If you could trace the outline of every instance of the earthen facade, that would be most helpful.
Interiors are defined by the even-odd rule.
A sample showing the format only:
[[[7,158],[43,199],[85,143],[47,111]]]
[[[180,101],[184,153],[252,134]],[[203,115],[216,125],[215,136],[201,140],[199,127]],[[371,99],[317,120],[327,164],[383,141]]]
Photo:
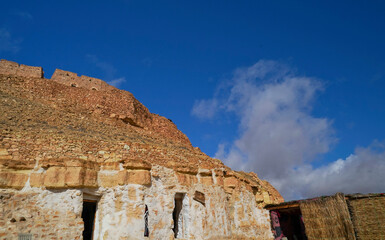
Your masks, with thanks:
[[[87,218],[92,219],[92,239],[273,239],[268,211],[263,209],[264,204],[283,202],[279,193],[267,182],[259,179],[255,173],[236,172],[227,167],[219,160],[211,158],[192,146],[188,139],[170,120],[152,113],[128,92],[116,89],[99,80],[56,69],[51,80],[46,79],[33,68],[29,71],[20,71],[20,65],[2,60],[0,66],[0,106],[3,113],[0,118],[0,239],[15,239],[21,234],[29,234],[35,239],[81,239],[89,227]],[[95,204],[94,216],[85,216],[85,211],[92,211],[87,202]],[[144,233],[147,225],[148,236]]]

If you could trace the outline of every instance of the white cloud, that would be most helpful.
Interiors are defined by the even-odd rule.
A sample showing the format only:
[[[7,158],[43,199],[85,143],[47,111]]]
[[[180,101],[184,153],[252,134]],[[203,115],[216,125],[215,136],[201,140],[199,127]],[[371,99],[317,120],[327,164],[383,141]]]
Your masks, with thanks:
[[[115,87],[119,87],[122,83],[126,82],[126,79],[123,77],[119,78],[106,82],[109,84]]]
[[[10,32],[4,28],[0,28],[0,53],[3,52],[10,52],[15,53],[19,51],[20,50],[20,46],[21,40],[17,40],[13,38]]]
[[[239,118],[239,127],[240,135],[229,145],[219,145],[216,156],[226,162],[229,166],[237,169],[256,172],[263,178],[271,181],[286,198],[303,197],[332,193],[334,189],[340,189],[344,192],[351,192],[356,188],[348,187],[349,183],[339,185],[344,187],[336,188],[335,183],[326,179],[334,179],[330,176],[340,175],[339,181],[350,179],[356,165],[374,163],[368,160],[368,154],[364,155],[359,151],[345,160],[340,160],[321,168],[315,169],[310,166],[317,155],[327,153],[337,141],[334,135],[331,120],[313,116],[311,110],[317,93],[323,90],[321,82],[313,78],[296,76],[289,67],[274,61],[260,61],[250,67],[238,69],[234,72],[234,76],[227,88],[221,88],[222,93],[216,93],[212,99],[196,101],[192,113],[201,118],[213,118],[216,113],[226,112],[236,114]],[[374,181],[366,175],[370,172],[360,172],[359,177]],[[383,183],[373,183],[378,191]],[[321,182],[317,181],[323,176],[327,176]],[[340,169],[350,168],[347,172]]]
[[[201,100],[195,101],[192,111],[192,114],[199,118],[204,119],[209,119],[213,118],[219,109],[218,108],[218,101],[215,99],[211,99],[209,100]]]
[[[357,148],[354,154],[352,154],[345,159],[339,159],[324,166],[318,168],[314,168],[309,165],[304,165],[297,169],[291,169],[288,177],[280,179],[276,178],[271,181],[277,188],[281,190],[281,194],[285,195],[288,199],[306,197],[312,197],[322,195],[330,195],[337,192],[354,193],[364,193],[385,192],[385,149],[383,145],[379,147],[376,142],[366,148]]]

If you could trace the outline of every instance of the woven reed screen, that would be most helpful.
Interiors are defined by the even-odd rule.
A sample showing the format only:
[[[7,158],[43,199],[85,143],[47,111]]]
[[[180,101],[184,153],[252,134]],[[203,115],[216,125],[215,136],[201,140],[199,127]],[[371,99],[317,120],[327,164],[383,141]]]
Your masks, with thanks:
[[[351,197],[348,202],[351,212],[353,223],[357,236],[357,240],[385,240],[385,197],[369,197],[365,198],[359,198],[355,199]]]
[[[309,240],[354,240],[356,239],[348,208],[343,194],[338,193],[334,196],[317,198],[313,200],[307,200],[300,203],[300,207],[302,214],[306,231],[306,234]]]

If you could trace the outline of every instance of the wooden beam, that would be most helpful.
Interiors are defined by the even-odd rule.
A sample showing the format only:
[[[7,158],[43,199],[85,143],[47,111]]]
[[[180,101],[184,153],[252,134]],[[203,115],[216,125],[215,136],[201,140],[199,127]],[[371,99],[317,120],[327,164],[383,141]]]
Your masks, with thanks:
[[[292,203],[290,204],[280,205],[265,207],[265,209],[270,210],[288,209],[289,208],[297,208],[299,207],[299,203]]]

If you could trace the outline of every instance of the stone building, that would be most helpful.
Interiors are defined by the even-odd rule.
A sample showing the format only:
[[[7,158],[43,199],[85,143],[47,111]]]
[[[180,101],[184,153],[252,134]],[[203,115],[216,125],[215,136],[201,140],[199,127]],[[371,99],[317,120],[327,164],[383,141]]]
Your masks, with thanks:
[[[211,158],[192,145],[187,137],[168,119],[152,113],[128,92],[117,89],[100,80],[57,69],[51,79],[44,78],[43,69],[0,60],[0,239],[261,239],[273,239],[270,224],[269,212],[262,207],[268,204],[283,202],[282,197],[269,183],[258,178],[255,173],[236,172],[223,164],[220,160]]]

